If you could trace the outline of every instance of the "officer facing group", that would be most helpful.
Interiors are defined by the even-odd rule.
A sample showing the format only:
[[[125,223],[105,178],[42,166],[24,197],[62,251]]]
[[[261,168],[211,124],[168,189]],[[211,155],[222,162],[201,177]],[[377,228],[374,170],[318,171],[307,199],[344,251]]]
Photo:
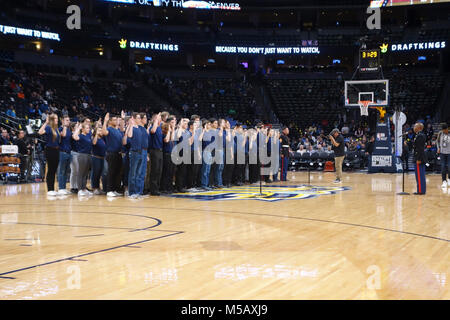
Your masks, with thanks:
[[[415,173],[417,185],[417,190],[414,194],[420,195],[424,195],[426,192],[425,164],[426,160],[425,155],[426,135],[422,132],[425,126],[421,123],[416,123],[414,127],[414,131],[416,135],[414,141],[414,158],[416,163],[415,166]]]

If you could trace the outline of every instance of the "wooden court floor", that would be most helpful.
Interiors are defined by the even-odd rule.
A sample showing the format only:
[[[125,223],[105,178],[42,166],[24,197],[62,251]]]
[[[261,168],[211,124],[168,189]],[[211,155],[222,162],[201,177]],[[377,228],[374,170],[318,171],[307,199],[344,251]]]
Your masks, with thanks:
[[[110,201],[104,196],[81,198],[74,196],[48,199],[45,184],[0,186],[0,299],[292,299],[449,299],[450,253],[450,190],[442,190],[440,175],[427,175],[427,196],[398,196],[402,183],[401,175],[354,173],[345,173],[342,186],[333,185],[333,173],[311,173],[311,184],[315,187],[301,186],[308,182],[306,173],[290,172],[288,182],[264,186],[262,198],[258,196],[259,186],[254,186],[221,191],[195,198],[154,197],[138,200],[119,198]],[[406,176],[406,192],[415,192],[414,174]]]

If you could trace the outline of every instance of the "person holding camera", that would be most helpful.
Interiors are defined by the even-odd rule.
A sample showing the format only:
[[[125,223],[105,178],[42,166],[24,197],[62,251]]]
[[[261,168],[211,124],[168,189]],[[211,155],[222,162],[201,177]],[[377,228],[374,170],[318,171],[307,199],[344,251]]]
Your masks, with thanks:
[[[335,164],[336,178],[334,182],[335,183],[341,183],[342,175],[342,167],[345,156],[345,147],[344,138],[339,130],[340,129],[334,128],[336,129],[333,129],[329,136],[330,141],[331,139],[332,144],[332,148],[334,152],[335,160]]]
[[[25,172],[28,167],[28,157],[30,153],[30,144],[26,142],[25,138],[26,134],[24,130],[20,130],[14,144],[18,146],[18,150],[20,161],[20,174],[19,179],[23,182],[27,182],[26,179]]]

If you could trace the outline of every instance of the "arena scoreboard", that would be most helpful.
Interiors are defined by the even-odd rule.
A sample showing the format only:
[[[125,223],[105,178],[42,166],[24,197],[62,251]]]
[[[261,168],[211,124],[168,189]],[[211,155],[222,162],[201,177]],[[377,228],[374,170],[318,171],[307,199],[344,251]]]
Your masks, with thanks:
[[[360,50],[359,62],[359,66],[360,72],[378,72],[380,68],[380,51],[379,49],[367,50],[364,49]]]

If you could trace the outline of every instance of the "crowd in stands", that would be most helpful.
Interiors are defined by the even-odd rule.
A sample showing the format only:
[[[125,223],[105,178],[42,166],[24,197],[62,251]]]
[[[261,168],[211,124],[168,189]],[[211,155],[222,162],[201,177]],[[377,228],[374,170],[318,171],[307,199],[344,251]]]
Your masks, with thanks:
[[[181,107],[183,114],[201,114],[207,117],[230,117],[242,123],[249,123],[249,119],[254,119],[256,102],[252,93],[253,87],[251,83],[240,77],[236,79],[232,78],[221,79],[217,78],[187,78],[160,76],[153,74],[149,80],[149,85],[174,105]]]

